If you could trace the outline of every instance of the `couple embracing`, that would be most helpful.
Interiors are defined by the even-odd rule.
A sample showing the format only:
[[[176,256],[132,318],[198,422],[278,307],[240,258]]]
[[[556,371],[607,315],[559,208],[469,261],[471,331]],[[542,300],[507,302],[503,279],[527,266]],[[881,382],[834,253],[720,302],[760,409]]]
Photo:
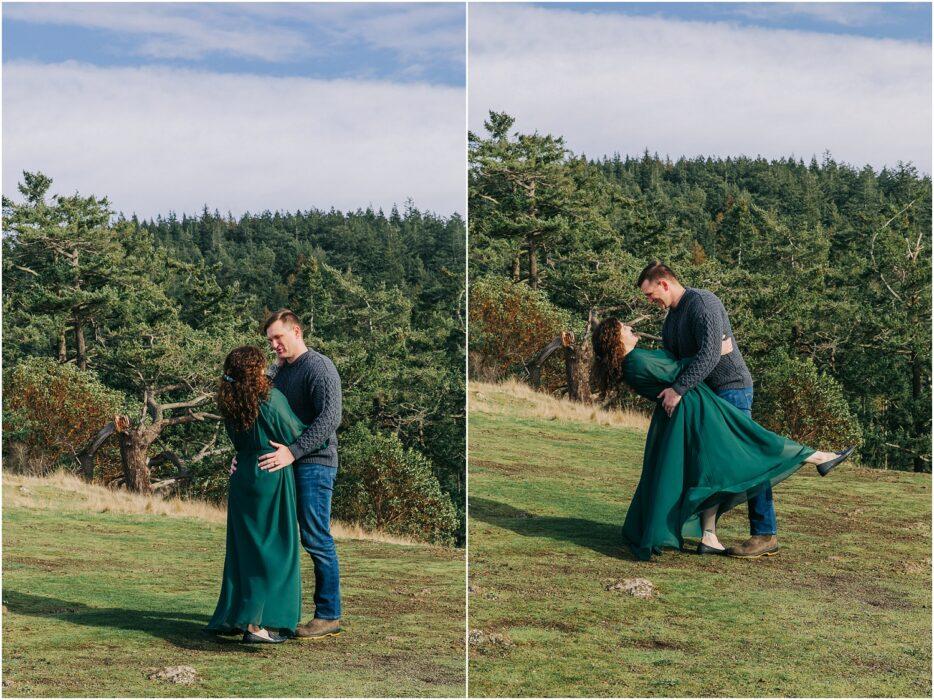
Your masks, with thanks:
[[[778,551],[777,528],[771,488],[807,463],[815,464],[822,477],[851,454],[855,446],[839,452],[819,451],[770,432],[752,420],[753,380],[739,350],[723,303],[710,291],[683,287],[674,273],[658,260],[644,268],[636,283],[648,300],[668,310],[662,332],[663,350],[637,349],[639,338],[630,327],[611,317],[601,322],[594,331],[595,366],[602,390],[623,382],[645,398],[657,402],[646,439],[642,474],[623,526],[623,539],[637,558],[646,560],[666,547],[683,548],[685,536],[701,538],[696,552],[749,558],[772,555]],[[726,549],[716,536],[717,518],[741,502],[748,502],[751,537],[741,544]]]
[[[330,359],[306,347],[297,315],[286,309],[269,316],[262,329],[278,361],[268,369],[265,352],[255,346],[241,346],[228,353],[216,400],[236,452],[230,471],[226,552],[220,597],[207,630],[220,634],[242,634],[246,643],[280,643],[291,637],[299,639],[319,639],[340,633],[341,602],[338,559],[330,529],[331,498],[338,464],[336,431],[341,421],[342,401],[340,378]],[[299,565],[299,541],[312,558],[315,578],[314,618],[301,625],[301,581]]]

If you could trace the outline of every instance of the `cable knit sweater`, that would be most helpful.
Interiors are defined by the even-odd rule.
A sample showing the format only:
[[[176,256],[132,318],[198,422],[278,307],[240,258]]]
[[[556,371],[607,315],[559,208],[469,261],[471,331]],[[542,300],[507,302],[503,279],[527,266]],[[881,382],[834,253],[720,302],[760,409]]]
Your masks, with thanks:
[[[336,430],[342,419],[342,398],[340,377],[332,361],[325,356],[312,350],[308,350],[293,361],[278,368],[274,365],[270,370],[274,386],[285,395],[291,408],[302,422],[309,426],[289,448],[295,458],[296,463],[313,463],[336,467],[338,463]]]
[[[695,360],[683,368],[672,387],[680,396],[703,381],[715,391],[753,386],[752,377],[739,350],[726,310],[719,298],[710,291],[687,287],[684,294],[676,307],[669,309],[662,331],[663,347],[679,359],[695,355]],[[726,338],[733,338],[733,352],[720,356],[721,341]]]

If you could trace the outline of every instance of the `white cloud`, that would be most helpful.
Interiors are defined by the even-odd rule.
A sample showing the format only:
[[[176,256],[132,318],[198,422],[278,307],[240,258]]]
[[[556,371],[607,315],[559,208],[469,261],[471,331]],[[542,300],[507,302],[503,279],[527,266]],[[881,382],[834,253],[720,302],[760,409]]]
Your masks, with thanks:
[[[40,170],[54,179],[54,192],[108,195],[117,210],[147,216],[170,211],[195,213],[205,204],[224,212],[326,208],[390,207],[412,196],[417,206],[444,214],[462,212],[465,197],[464,92],[460,89],[420,84],[231,75],[160,68],[100,68],[71,62],[51,65],[17,62],[4,65],[3,96],[3,192],[12,195],[23,170]]]
[[[8,3],[4,8],[4,18],[32,23],[65,25],[114,31],[126,35],[143,37],[136,46],[136,53],[153,58],[200,58],[212,53],[235,55],[273,62],[287,59],[308,48],[306,40],[295,31],[269,25],[247,24],[239,15],[232,15],[221,5],[203,5],[186,13],[180,11],[192,7],[169,4],[97,3]]]
[[[595,157],[616,152],[637,154],[646,148],[664,155],[748,155],[809,157],[830,150],[836,159],[879,167],[909,160],[926,173],[931,173],[931,48],[916,43],[698,22],[515,6],[478,5],[470,8],[469,125],[478,132],[489,108],[517,116],[516,128],[564,135],[571,149]]]
[[[733,11],[738,15],[760,20],[784,20],[797,17],[804,17],[848,28],[885,24],[889,16],[877,6],[863,3],[846,2],[832,3],[811,3],[770,2],[764,3],[738,5]]]
[[[429,56],[449,61],[464,62],[464,5],[446,3],[162,3],[83,3],[10,3],[3,8],[7,19],[37,24],[53,24],[105,30],[139,38],[133,52],[143,56],[160,59],[198,59],[213,54],[233,55],[273,62],[293,60],[312,54],[325,54],[333,41],[345,48],[353,40],[370,49],[388,49],[404,60]]]
[[[423,56],[436,52],[444,52],[452,60],[463,60],[465,37],[465,15],[462,4],[415,6],[402,7],[391,13],[369,14],[354,21],[352,30],[371,45],[394,50],[403,55]]]

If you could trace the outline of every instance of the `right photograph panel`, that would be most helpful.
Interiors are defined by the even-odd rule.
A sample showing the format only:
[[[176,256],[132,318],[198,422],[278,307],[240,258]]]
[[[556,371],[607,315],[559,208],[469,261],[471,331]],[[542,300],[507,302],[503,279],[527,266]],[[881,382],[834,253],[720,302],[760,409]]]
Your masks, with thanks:
[[[468,645],[470,697],[627,696],[931,696],[931,5],[922,3],[872,4],[483,4],[469,6],[469,214]]]

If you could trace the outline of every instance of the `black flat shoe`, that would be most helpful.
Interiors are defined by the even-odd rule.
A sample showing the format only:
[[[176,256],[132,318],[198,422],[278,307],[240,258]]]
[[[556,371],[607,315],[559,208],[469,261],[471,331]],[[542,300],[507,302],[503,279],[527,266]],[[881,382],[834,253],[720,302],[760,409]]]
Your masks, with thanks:
[[[837,453],[837,457],[817,465],[817,470],[821,476],[826,476],[830,471],[849,457],[855,449],[855,444]]]
[[[724,555],[726,552],[726,548],[716,549],[718,548],[710,547],[702,542],[698,544],[696,549],[696,553],[700,555],[712,554],[713,555]]]
[[[243,643],[274,644],[282,643],[286,641],[286,637],[273,633],[267,630],[268,638],[248,631],[244,633],[243,639]]]

